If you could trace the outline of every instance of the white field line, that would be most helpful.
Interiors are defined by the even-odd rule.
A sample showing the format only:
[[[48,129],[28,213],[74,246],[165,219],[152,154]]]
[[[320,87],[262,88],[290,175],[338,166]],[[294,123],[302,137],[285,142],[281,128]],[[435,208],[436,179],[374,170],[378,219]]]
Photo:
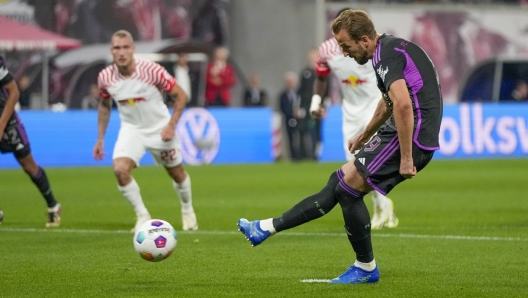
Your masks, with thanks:
[[[372,233],[373,238],[379,237],[388,238],[407,238],[430,239],[464,240],[469,241],[528,241],[528,238],[516,237],[501,237],[479,236],[444,235],[397,234],[384,234]],[[0,227],[0,232],[26,232],[49,233],[67,233],[90,234],[131,234],[130,230],[99,230],[77,229],[64,229],[60,228],[56,229],[20,228]],[[321,237],[345,237],[345,233],[313,233],[291,232],[282,232],[280,236],[298,236]],[[181,234],[198,235],[237,235],[241,232],[235,231],[176,231]]]
[[[331,280],[327,279],[303,279],[301,280],[300,281],[300,282],[305,283],[327,283]]]
[[[491,229],[500,230],[528,230],[528,225],[524,226],[477,226],[457,227],[457,230],[487,230]],[[419,230],[423,231],[428,230],[432,230],[439,231],[447,229],[451,229],[454,227],[448,226],[442,226],[414,227],[400,227],[399,225],[398,230],[404,230],[408,231],[415,230]]]

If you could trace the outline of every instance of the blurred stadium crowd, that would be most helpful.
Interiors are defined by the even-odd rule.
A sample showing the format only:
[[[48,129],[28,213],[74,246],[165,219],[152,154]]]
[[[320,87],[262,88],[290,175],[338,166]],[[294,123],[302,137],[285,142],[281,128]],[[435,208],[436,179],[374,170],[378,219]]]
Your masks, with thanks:
[[[140,47],[143,41],[150,51],[167,53],[202,52],[213,62],[215,49],[222,46],[229,48],[230,31],[229,24],[229,14],[230,0],[53,0],[0,0],[0,15],[28,24],[32,24],[52,32],[81,41],[85,49],[90,48],[90,56],[79,50],[75,50],[68,53],[54,52],[48,53],[50,57],[50,69],[49,104],[61,103],[68,108],[94,108],[93,95],[96,91],[93,85],[96,74],[107,62],[106,46],[97,48],[96,45],[106,45],[114,31],[124,29],[131,32]],[[203,106],[213,103],[217,105],[271,105],[278,107],[278,94],[269,94],[278,92],[278,86],[271,92],[266,92],[262,87],[264,78],[261,74],[241,69],[237,63],[238,57],[228,56],[233,77],[223,93],[223,97],[235,97],[236,101],[229,98],[207,98],[206,83],[206,67],[191,56],[187,60],[187,65],[178,69],[188,67],[191,95],[190,106]],[[14,74],[23,92],[21,103],[22,108],[43,108],[38,98],[42,85],[41,75],[42,71],[41,51],[10,51],[4,52],[8,66]],[[346,5],[396,3],[403,4],[444,4],[451,3],[475,5],[492,4],[526,4],[528,0],[335,0],[327,0],[326,3]],[[157,60],[175,75],[177,57],[165,55]],[[519,83],[520,87],[515,96],[524,96],[524,85]],[[434,17],[431,17],[424,26],[434,26]],[[228,94],[233,86],[237,87],[236,94]],[[172,44],[160,41],[172,40]],[[467,67],[463,62],[456,65]],[[447,81],[443,87],[450,88]],[[489,35],[480,39],[490,39]],[[261,95],[257,90],[265,91]]]
[[[291,145],[289,155],[295,160],[316,159],[321,149],[321,123],[310,118],[308,113],[313,89],[318,42],[299,43],[300,39],[315,40],[317,22],[306,23],[304,19],[314,20],[316,12],[295,15],[300,9],[322,1],[308,0],[259,2],[246,0],[0,0],[0,18],[5,18],[81,42],[81,47],[64,51],[56,49],[11,50],[0,47],[0,54],[6,58],[6,65],[14,75],[21,92],[18,109],[50,109],[57,111],[80,109],[96,109],[99,103],[97,74],[111,62],[109,42],[113,33],[121,28],[129,31],[134,38],[138,53],[161,64],[176,78],[189,95],[188,107],[245,107],[264,106],[272,108],[281,118]],[[369,12],[374,18],[381,32],[402,36],[423,46],[437,67],[445,103],[468,102],[528,102],[528,47],[528,25],[522,12],[528,4],[528,0],[326,0],[321,24],[326,25],[333,19],[339,7],[376,7]],[[326,105],[341,104],[340,81],[331,76],[325,98]],[[45,65],[49,68],[48,92],[43,88]],[[277,16],[269,15],[279,4],[286,12],[277,12]],[[505,10],[495,11],[495,5],[508,8],[509,12],[500,16]],[[508,19],[510,23],[497,26],[497,22]],[[291,22],[280,22],[284,17],[291,18]],[[280,34],[268,34],[275,30],[281,30]],[[168,95],[166,105],[173,105]],[[503,60],[505,55],[515,60]],[[396,6],[406,8],[392,10]],[[263,7],[271,10],[259,11]],[[442,9],[456,7],[462,9]]]
[[[408,4],[414,3],[437,4],[446,4],[450,3],[459,4],[514,4],[512,5],[521,4],[528,4],[528,0],[326,0],[332,2],[338,2],[354,4],[355,3],[367,3],[371,4],[378,3],[410,3]]]

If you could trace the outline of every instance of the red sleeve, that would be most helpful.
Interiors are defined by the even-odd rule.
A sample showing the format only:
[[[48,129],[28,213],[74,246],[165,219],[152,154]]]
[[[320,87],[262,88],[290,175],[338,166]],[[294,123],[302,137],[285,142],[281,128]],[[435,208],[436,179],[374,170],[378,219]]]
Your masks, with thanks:
[[[100,91],[99,96],[104,99],[110,99],[111,97],[111,96],[107,91],[106,89],[102,89],[101,87]]]
[[[98,80],[98,86],[100,90],[99,95],[102,99],[110,99],[111,97],[106,88],[107,88],[107,83],[104,83],[106,82],[108,73],[106,73],[103,69],[103,71],[99,73]]]
[[[315,71],[317,75],[322,76],[328,76],[331,71],[327,63],[327,51],[325,43],[324,43],[322,44],[321,44],[318,50],[318,57],[316,66]]]
[[[153,71],[155,79],[154,85],[159,89],[164,91],[166,92],[170,92],[176,84],[176,82],[175,78],[168,73],[165,68],[164,68],[160,65],[156,63],[156,65],[152,71]]]
[[[316,74],[320,76],[328,76],[331,71],[327,64],[326,63],[322,63],[318,62],[317,63],[315,70]]]

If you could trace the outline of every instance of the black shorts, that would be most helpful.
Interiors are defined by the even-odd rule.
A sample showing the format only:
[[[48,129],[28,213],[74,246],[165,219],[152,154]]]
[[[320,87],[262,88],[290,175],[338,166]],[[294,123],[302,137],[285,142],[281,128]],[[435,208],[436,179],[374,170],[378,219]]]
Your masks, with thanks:
[[[399,173],[400,167],[400,147],[396,131],[388,127],[384,127],[356,154],[354,164],[360,173],[371,187],[384,195],[388,194],[395,186],[406,179]],[[427,150],[423,150],[413,143],[412,152],[414,165],[419,173],[432,159],[434,151]]]
[[[29,141],[24,127],[16,115],[14,115],[6,128],[2,137],[0,140],[0,153],[13,153],[16,158],[19,159],[27,156],[31,153]]]

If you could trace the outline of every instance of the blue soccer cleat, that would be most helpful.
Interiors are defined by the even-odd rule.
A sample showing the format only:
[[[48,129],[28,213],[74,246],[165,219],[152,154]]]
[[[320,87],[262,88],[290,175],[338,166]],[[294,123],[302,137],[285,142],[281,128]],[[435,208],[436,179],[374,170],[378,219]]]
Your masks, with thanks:
[[[353,265],[340,276],[329,281],[329,283],[340,284],[353,284],[374,283],[379,281],[380,275],[377,265],[373,271],[366,271]]]
[[[252,246],[256,246],[260,244],[268,238],[272,234],[268,231],[263,231],[260,227],[260,221],[256,220],[251,222],[244,218],[243,218],[238,221],[237,225],[239,226],[239,230],[246,236],[246,239],[252,243]]]

